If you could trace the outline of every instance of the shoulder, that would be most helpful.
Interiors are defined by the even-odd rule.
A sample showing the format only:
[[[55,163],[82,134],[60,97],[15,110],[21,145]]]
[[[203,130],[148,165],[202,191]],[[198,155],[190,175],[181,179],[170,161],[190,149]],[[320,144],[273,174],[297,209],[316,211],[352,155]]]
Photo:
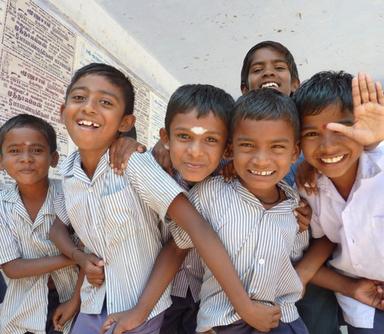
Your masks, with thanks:
[[[61,164],[60,163],[59,170],[60,174],[64,176],[68,176],[73,175],[73,170],[76,163],[80,163],[80,154],[78,150],[76,150],[67,156]]]

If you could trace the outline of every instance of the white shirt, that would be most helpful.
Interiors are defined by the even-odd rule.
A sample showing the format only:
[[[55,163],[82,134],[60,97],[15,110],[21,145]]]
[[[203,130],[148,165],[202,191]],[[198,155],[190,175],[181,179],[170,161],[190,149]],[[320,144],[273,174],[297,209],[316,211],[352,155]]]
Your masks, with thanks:
[[[384,151],[381,146],[373,151],[369,152],[363,152],[359,160],[359,165],[355,182],[347,200],[342,198],[329,178],[323,175],[318,178],[319,194],[308,196],[305,192],[301,193],[308,201],[313,211],[311,225],[313,237],[320,238],[325,235],[333,242],[338,245],[329,264],[346,275],[354,277],[362,277],[377,280],[384,281],[384,249],[383,245],[384,235],[384,207],[383,203],[384,193]],[[339,303],[343,310],[345,320],[355,327],[368,328],[373,327],[375,309],[343,295],[336,294]]]
[[[81,292],[82,305],[81,312],[91,314],[100,314],[105,300],[108,314],[128,310],[135,306],[146,284],[156,259],[165,241],[160,219],[164,219],[169,206],[177,195],[184,190],[158,165],[149,152],[143,154],[135,153],[131,156],[126,173],[122,176],[116,175],[110,167],[108,161],[108,151],[103,155],[98,165],[91,181],[81,168],[80,154],[76,151],[69,156],[63,163],[61,170],[64,177],[63,184],[66,205],[71,224],[80,239],[89,251],[95,254],[104,261],[105,280],[102,286],[98,288],[93,286],[85,279]],[[153,318],[171,305],[169,287],[161,297],[148,318]],[[148,180],[152,186],[145,186],[144,180]]]
[[[0,193],[0,265],[19,258],[30,259],[59,255],[59,251],[49,239],[49,230],[57,215],[64,222],[68,222],[64,204],[61,181],[55,180],[50,180],[47,196],[34,222],[30,218],[20,197],[17,186],[13,186]],[[8,285],[0,316],[0,334],[23,334],[28,331],[38,334],[45,334],[45,329],[47,317],[48,295],[48,279],[50,275],[55,284],[61,302],[65,302],[72,297],[77,279],[77,269],[74,265],[45,274],[17,279],[7,279]],[[67,322],[63,333],[68,333],[72,322]]]

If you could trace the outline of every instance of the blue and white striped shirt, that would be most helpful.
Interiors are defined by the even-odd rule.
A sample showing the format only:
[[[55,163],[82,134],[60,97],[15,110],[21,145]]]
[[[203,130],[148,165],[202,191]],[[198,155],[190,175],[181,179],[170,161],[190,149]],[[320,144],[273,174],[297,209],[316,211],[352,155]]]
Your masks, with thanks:
[[[82,304],[81,312],[91,314],[100,314],[105,299],[108,314],[128,310],[135,306],[146,284],[157,256],[166,240],[165,233],[160,232],[166,227],[161,226],[169,206],[178,194],[184,192],[170,176],[163,171],[153,158],[150,152],[142,154],[134,153],[130,158],[127,170],[123,176],[116,175],[108,165],[108,151],[100,160],[91,181],[81,168],[80,154],[76,151],[69,156],[61,167],[66,206],[70,221],[76,233],[89,251],[95,254],[105,262],[105,281],[100,288],[92,287],[85,278],[81,293]],[[167,288],[148,318],[152,318],[170,306],[170,288]]]
[[[200,183],[190,190],[189,195],[190,200],[218,234],[228,252],[249,296],[253,299],[265,302],[280,304],[283,322],[292,322],[299,317],[295,304],[300,298],[302,290],[302,284],[291,262],[298,260],[309,241],[308,231],[299,234],[297,221],[292,211],[298,204],[299,198],[296,192],[284,182],[279,183],[280,188],[285,192],[287,199],[267,211],[259,200],[236,180],[227,183],[219,176]],[[197,331],[202,332],[206,331],[213,327],[228,325],[240,319],[221,287],[206,265],[201,292],[201,299],[197,322]],[[186,248],[193,246],[186,233],[177,227],[174,231],[175,240],[179,247]],[[171,222],[171,229],[176,226]]]
[[[50,181],[47,197],[34,222],[30,218],[25,208],[16,185],[5,190],[0,193],[0,265],[19,258],[30,259],[59,255],[59,251],[49,239],[49,230],[57,215],[64,222],[68,222],[64,204],[61,181],[55,180]],[[37,334],[45,334],[48,300],[48,279],[50,275],[55,284],[61,303],[69,300],[73,294],[77,279],[77,269],[74,265],[46,274],[17,279],[7,279],[8,285],[0,316],[0,334],[23,334],[28,331]],[[67,322],[63,333],[68,333],[72,322]]]

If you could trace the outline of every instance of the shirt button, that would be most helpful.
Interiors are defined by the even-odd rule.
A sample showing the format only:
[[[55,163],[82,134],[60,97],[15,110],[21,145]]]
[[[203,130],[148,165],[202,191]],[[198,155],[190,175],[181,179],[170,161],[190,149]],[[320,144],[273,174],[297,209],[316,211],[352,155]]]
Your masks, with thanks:
[[[93,192],[93,188],[91,187],[89,187],[88,190],[88,192],[92,193]]]
[[[261,260],[260,258],[258,262],[261,266],[262,265],[265,263],[265,260],[261,258]]]
[[[186,265],[187,270],[188,269],[191,269],[191,265]]]

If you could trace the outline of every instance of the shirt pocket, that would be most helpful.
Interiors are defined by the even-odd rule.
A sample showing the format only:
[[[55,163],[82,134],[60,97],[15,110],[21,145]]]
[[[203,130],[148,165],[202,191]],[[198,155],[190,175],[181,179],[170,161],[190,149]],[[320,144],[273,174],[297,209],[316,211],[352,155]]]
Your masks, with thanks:
[[[143,222],[137,210],[139,210],[143,203],[139,203],[139,199],[132,194],[127,193],[127,191],[122,190],[103,197],[104,217],[105,238],[108,245],[109,245],[131,238],[140,233],[143,228]]]

